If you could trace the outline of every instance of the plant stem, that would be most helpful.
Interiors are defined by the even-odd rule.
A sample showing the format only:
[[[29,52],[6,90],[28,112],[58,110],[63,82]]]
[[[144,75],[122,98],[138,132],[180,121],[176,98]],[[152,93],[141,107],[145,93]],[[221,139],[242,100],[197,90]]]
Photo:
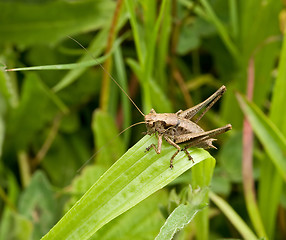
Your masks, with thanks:
[[[103,111],[107,111],[108,107],[108,103],[110,88],[110,74],[112,65],[112,59],[110,55],[105,62],[104,65],[104,69],[105,69],[103,77],[100,102],[100,107]],[[108,37],[107,47],[106,48],[105,55],[106,55],[111,51],[116,34],[116,28],[120,14],[123,4],[123,0],[118,0],[117,3],[113,17]]]
[[[266,237],[267,236],[262,222],[259,210],[257,205],[256,198],[254,182],[253,171],[253,132],[250,124],[245,117],[243,127],[243,154],[242,165],[243,183],[244,193],[246,204],[247,209],[251,220],[257,233],[258,233],[259,237]],[[253,97],[254,84],[255,76],[254,58],[253,57],[249,60],[248,73],[248,77],[247,96],[250,101]]]

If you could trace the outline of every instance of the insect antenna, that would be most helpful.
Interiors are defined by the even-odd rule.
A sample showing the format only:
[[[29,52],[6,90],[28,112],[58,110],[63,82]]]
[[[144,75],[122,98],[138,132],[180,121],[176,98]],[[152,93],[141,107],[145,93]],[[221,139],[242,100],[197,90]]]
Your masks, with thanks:
[[[97,61],[95,57],[93,57],[91,53],[78,41],[72,37],[70,36],[66,36],[68,37],[75,42],[82,48],[86,51],[86,52],[102,69],[113,81],[121,90],[128,98],[136,108],[143,117],[145,117],[145,115],[139,108],[131,98],[126,92],[113,77],[103,66],[102,64]]]
[[[103,150],[106,146],[110,144],[118,137],[123,133],[129,129],[133,127],[144,123],[145,125],[145,122],[137,122],[137,123],[130,125],[130,126],[123,130],[112,139],[104,145],[99,149],[84,163],[77,171],[77,173],[81,171],[97,154]]]

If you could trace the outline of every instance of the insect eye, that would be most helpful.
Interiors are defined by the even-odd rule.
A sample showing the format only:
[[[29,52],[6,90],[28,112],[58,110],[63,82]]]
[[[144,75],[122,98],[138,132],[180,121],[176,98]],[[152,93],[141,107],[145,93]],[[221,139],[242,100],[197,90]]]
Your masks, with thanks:
[[[149,127],[151,128],[155,126],[155,122],[151,121],[149,121],[148,124]]]

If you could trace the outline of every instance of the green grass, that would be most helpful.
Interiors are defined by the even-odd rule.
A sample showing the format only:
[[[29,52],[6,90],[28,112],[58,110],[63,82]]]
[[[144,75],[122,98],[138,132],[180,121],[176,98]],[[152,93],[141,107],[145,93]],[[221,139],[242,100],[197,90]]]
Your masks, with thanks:
[[[199,240],[224,238],[263,239],[286,239],[283,226],[285,222],[286,134],[284,106],[286,99],[286,43],[282,30],[282,1],[242,0],[223,0],[131,1],[88,0],[84,1],[46,1],[25,3],[0,1],[0,239],[189,239],[195,236]],[[234,130],[218,137],[217,150],[190,149],[195,165],[181,151],[174,160],[174,169],[169,169],[169,161],[175,149],[164,141],[161,154],[157,155],[154,151],[144,152],[151,143],[157,143],[156,136],[143,136],[144,124],[130,129],[118,136],[121,131],[134,123],[145,121],[126,96],[111,80],[110,73],[146,115],[152,108],[161,113],[176,112],[201,102],[223,85],[227,86],[227,92],[199,123],[206,131],[231,123]],[[86,47],[86,51],[67,36],[71,36]]]

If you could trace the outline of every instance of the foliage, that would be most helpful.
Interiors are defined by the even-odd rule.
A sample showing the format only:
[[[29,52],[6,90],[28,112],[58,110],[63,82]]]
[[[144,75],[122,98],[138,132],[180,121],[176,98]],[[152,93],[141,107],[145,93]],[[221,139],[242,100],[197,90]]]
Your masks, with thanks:
[[[44,1],[0,1],[0,210],[0,239],[149,239],[192,239],[243,238],[285,239],[285,209],[286,149],[286,115],[283,110],[286,99],[286,38],[281,41],[285,28],[285,12],[281,1],[245,0],[207,0],[143,1],[124,0]],[[151,143],[156,143],[156,136],[141,136],[145,126],[137,126],[119,135],[120,131],[143,119],[121,89],[125,90],[146,115],[152,107],[158,112],[173,112],[190,107],[203,100],[224,84],[228,90],[223,97],[205,116],[199,123],[206,130],[217,128],[229,123],[234,126],[231,132],[218,137],[217,150],[189,149],[195,164],[181,151],[174,160],[174,169],[169,169],[169,162],[175,148],[164,141],[161,154],[157,155],[154,151],[144,152]],[[116,79],[122,88],[117,87],[112,79]]]

